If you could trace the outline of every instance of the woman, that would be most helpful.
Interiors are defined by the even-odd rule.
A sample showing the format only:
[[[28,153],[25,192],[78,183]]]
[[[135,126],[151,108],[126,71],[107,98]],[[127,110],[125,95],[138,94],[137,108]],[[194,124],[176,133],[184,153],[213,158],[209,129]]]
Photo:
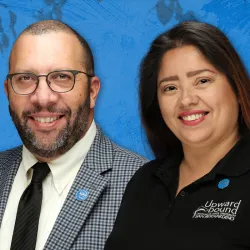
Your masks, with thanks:
[[[184,22],[156,38],[141,65],[140,78],[140,100],[142,121],[151,147],[157,159],[149,162],[136,173],[127,186],[114,228],[106,244],[105,250],[121,250],[200,249],[250,249],[250,85],[247,73],[239,57],[225,35],[215,27],[208,24],[197,22]]]

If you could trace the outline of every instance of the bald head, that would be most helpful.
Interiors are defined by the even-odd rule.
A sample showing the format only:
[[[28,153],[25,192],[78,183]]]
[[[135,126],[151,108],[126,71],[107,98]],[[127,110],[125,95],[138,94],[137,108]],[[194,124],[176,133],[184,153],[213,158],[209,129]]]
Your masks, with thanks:
[[[15,43],[16,43],[21,36],[26,35],[41,35],[51,33],[65,32],[73,35],[77,38],[81,45],[83,49],[83,57],[82,55],[83,60],[82,60],[87,72],[90,75],[94,75],[94,61],[92,52],[90,47],[86,40],[77,32],[69,26],[60,21],[54,20],[42,20],[44,21],[37,22],[32,24],[25,29],[19,36]],[[9,70],[10,68],[10,60],[9,62]],[[14,44],[13,48],[16,45]]]
[[[25,29],[21,34],[21,35],[26,33],[34,35],[39,35],[54,32],[64,32],[73,33],[77,32],[75,31],[67,25],[59,21],[55,20],[45,20],[43,21],[37,22],[32,24]]]

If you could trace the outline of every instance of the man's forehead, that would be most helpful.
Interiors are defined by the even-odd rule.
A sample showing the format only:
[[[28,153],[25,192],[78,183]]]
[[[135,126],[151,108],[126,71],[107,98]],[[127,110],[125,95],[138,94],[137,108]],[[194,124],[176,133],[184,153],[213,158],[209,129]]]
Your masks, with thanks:
[[[40,41],[39,40],[50,38],[49,39],[60,41],[67,40],[71,40],[71,41],[79,44],[79,46],[81,46],[80,42],[76,36],[73,33],[64,31],[52,31],[48,32],[40,34],[34,34],[26,32],[21,34],[18,38],[13,45],[13,48],[20,44],[24,42],[25,43],[30,40]],[[27,43],[26,45],[28,46],[29,44]]]
[[[17,66],[17,60],[21,60],[20,63],[25,61],[28,56],[33,56],[39,54],[45,55],[43,56],[48,58],[58,52],[58,60],[63,57],[70,55],[74,56],[74,60],[76,60],[80,63],[84,62],[85,55],[84,51],[77,37],[70,33],[61,31],[59,32],[50,32],[42,34],[36,34],[24,33],[18,38],[13,46],[10,56],[9,65],[15,63]]]
[[[84,54],[84,50],[80,42],[76,36],[72,33],[63,31],[55,32],[56,31],[51,31],[51,32],[40,34],[38,34],[24,33],[20,35],[13,45],[10,56],[14,51],[18,51],[20,46],[21,48],[19,49],[32,49],[34,45],[34,44],[39,45],[42,47],[46,45],[48,46],[49,44],[54,45],[57,49],[57,44],[61,44],[66,43],[64,44],[68,46],[64,46],[65,50],[68,49],[81,49]],[[45,45],[44,41],[48,41]]]

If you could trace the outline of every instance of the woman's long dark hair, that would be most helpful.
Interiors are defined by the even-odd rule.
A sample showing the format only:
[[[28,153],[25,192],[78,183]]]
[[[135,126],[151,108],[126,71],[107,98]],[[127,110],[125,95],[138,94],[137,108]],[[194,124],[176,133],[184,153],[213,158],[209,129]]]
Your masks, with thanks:
[[[248,74],[239,56],[224,33],[214,26],[204,23],[193,21],[186,21],[179,24],[170,30],[158,36],[153,42],[148,52],[141,63],[140,70],[140,79],[139,92],[141,119],[144,126],[149,143],[156,158],[162,158],[173,154],[182,153],[182,148],[181,143],[166,125],[162,117],[159,107],[157,95],[157,80],[163,55],[169,50],[187,45],[191,45],[197,48],[212,65],[226,76],[230,84],[240,103],[239,116],[239,133],[243,136],[250,132],[250,84]]]

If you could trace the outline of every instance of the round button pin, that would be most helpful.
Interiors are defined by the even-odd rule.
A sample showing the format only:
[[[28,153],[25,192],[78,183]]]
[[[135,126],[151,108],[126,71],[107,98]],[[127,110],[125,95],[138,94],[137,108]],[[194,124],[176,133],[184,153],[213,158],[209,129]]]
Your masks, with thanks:
[[[83,201],[87,199],[89,194],[87,189],[81,189],[77,191],[76,195],[76,199],[80,201]]]
[[[229,186],[230,180],[228,179],[224,179],[222,180],[218,183],[218,187],[219,189],[223,189]]]

